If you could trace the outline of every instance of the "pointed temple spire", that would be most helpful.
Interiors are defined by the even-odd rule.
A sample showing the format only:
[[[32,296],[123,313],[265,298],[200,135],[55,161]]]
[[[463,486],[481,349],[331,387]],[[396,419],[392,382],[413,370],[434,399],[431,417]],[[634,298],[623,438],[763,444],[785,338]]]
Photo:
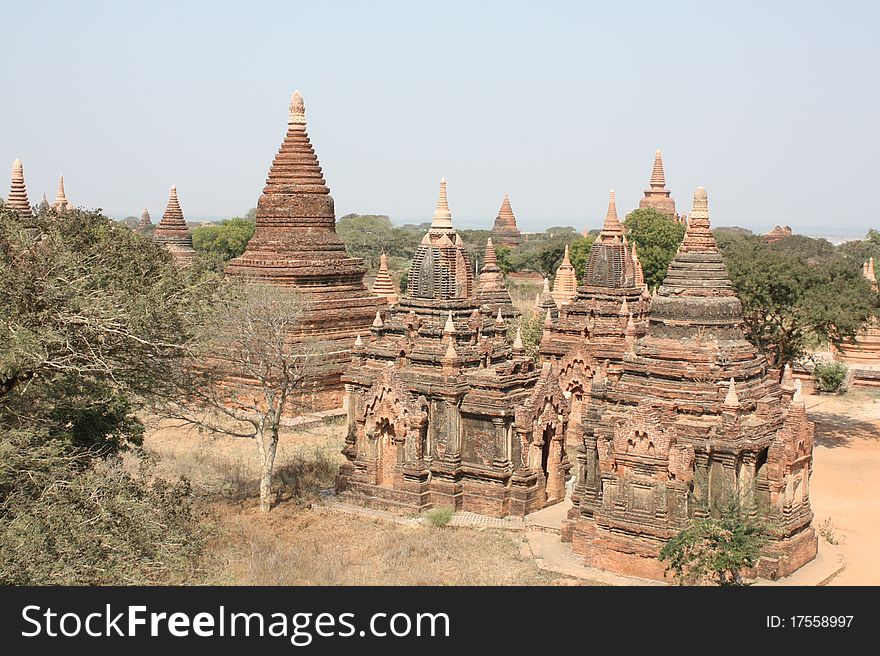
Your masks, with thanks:
[[[499,307],[497,311],[497,315],[495,319],[495,323],[496,327],[503,327],[504,323],[504,319],[502,315],[501,308]]]
[[[178,264],[187,265],[193,261],[196,255],[192,243],[192,237],[187,227],[178,198],[176,186],[172,185],[170,189],[168,203],[162,218],[154,234],[154,238],[166,248]]]
[[[645,285],[646,288],[644,276],[644,271],[642,266],[638,258],[636,243],[637,242],[633,241],[632,250],[631,252],[632,260],[635,266],[636,282],[637,285]]]
[[[5,206],[18,212],[19,215],[24,218],[33,218],[32,209],[28,198],[26,189],[22,163],[20,159],[16,159],[13,164],[10,191],[5,201]]]
[[[380,329],[384,327],[384,323],[382,319],[380,309],[377,309],[374,320],[373,319],[372,327],[376,328],[380,328]]]
[[[649,183],[649,188],[644,191],[644,198],[640,200],[639,208],[652,208],[672,218],[677,218],[674,201],[671,197],[671,193],[666,187],[665,175],[661,150],[657,149],[655,154],[655,158]]]
[[[602,230],[599,236],[598,240],[605,242],[616,239],[621,240],[624,236],[623,228],[619,221],[616,206],[615,192],[612,188],[609,193],[609,200],[608,207]]]
[[[516,220],[511,207],[508,195],[505,194],[500,208],[495,220],[492,233],[500,245],[513,247],[518,246],[523,240],[520,232],[517,227]]]
[[[558,306],[561,306],[571,302],[577,297],[577,277],[575,269],[570,261],[569,246],[566,245],[562,262],[556,272],[553,288],[552,295]]]
[[[380,254],[380,262],[378,271],[371,292],[376,295],[385,297],[389,305],[397,304],[398,296],[395,290],[394,285],[388,270],[388,259],[386,253]]]
[[[441,178],[439,194],[430,230],[432,232],[453,232],[453,227],[451,213],[448,204],[446,186],[447,184],[445,178]]]
[[[356,337],[355,344],[355,348],[362,348],[364,345],[364,343],[360,333],[358,333]]]
[[[491,238],[490,236],[487,240],[487,243],[484,256],[484,268],[489,267],[497,267],[497,254]]]
[[[449,334],[450,333],[455,333],[455,326],[454,324],[452,310],[449,310],[448,315],[442,332]]]
[[[65,192],[63,175],[61,175],[59,179],[58,191],[53,206],[58,211],[72,208],[72,204],[67,199]]]
[[[48,202],[46,194],[44,192],[42,199],[39,204],[38,207],[40,211],[47,211],[51,207],[49,203]]]
[[[520,325],[518,325],[514,340],[512,346],[514,352],[522,352],[524,349],[524,344],[522,336],[522,329]]]

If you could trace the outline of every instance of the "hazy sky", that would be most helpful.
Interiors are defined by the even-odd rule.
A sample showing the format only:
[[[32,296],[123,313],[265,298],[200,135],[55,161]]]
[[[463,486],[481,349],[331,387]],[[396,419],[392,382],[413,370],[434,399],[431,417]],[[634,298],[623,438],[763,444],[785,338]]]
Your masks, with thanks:
[[[655,148],[663,148],[668,184],[680,209],[689,212],[694,188],[706,186],[714,225],[740,225],[763,231],[782,223],[806,233],[859,234],[880,223],[876,209],[880,166],[879,2],[614,2],[397,2],[79,2],[4,2],[0,60],[0,161],[9,169],[16,156],[23,160],[30,199],[54,198],[58,174],[63,172],[70,201],[120,216],[139,213],[145,205],[158,221],[174,182],[188,219],[239,215],[256,204],[272,158],[284,136],[290,93],[300,88],[305,99],[309,131],[341,216],[349,212],[389,214],[396,223],[430,220],[441,175],[446,177],[453,220],[461,227],[490,226],[506,191],[522,230],[536,230],[553,225],[600,226],[612,186],[622,212],[634,208],[648,183]]]

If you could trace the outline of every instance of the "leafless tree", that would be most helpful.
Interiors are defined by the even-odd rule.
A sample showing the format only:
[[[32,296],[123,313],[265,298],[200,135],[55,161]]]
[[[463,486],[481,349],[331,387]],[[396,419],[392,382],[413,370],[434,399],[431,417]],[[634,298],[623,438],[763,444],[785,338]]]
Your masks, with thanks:
[[[282,418],[300,413],[304,408],[304,384],[315,367],[317,350],[313,342],[302,335],[301,322],[304,304],[302,296],[293,291],[253,282],[232,285],[231,290],[216,306],[212,319],[205,324],[202,338],[192,353],[187,372],[181,378],[180,392],[163,407],[165,416],[181,419],[209,431],[237,438],[255,439],[260,458],[260,510],[269,511],[272,504],[272,480]]]

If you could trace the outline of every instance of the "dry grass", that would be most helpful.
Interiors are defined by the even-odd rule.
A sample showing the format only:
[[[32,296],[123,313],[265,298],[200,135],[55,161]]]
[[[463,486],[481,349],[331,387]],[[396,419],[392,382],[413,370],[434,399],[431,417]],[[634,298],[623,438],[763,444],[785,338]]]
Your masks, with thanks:
[[[535,295],[541,292],[543,288],[543,282],[528,280],[519,280],[507,279],[507,286],[514,308],[521,313],[529,312],[534,308]]]
[[[253,441],[210,436],[175,427],[169,422],[158,422],[145,438],[146,446],[160,454],[158,473],[169,478],[185,475],[202,494],[210,507],[215,537],[206,559],[210,583],[238,585],[529,585],[572,584],[573,580],[539,570],[529,552],[522,533],[489,529],[436,527],[427,522],[412,526],[321,507],[319,492],[331,486],[340,463],[345,426],[339,425],[283,434],[279,446],[276,475],[279,502],[268,515],[258,511],[258,454]]]

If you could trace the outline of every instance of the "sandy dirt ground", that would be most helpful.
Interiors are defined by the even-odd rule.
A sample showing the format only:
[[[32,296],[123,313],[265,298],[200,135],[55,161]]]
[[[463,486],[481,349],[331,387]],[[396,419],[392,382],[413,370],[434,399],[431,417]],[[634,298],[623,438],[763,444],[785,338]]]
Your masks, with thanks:
[[[816,442],[810,496],[815,515],[814,527],[827,537],[829,531],[822,529],[830,519],[831,536],[846,559],[846,569],[831,581],[831,585],[880,585],[880,468],[880,393],[857,390],[843,396],[810,395],[805,398],[809,416],[816,424]]]

